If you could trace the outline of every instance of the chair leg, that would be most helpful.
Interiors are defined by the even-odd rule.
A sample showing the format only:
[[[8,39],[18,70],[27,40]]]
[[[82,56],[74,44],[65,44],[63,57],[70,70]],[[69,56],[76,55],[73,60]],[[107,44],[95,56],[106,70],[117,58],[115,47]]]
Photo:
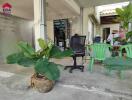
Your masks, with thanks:
[[[126,78],[124,76],[124,71],[120,70],[120,79],[124,80],[122,79]]]
[[[85,59],[83,55],[82,58],[82,65],[86,62],[84,61]]]
[[[93,69],[94,59],[95,58],[91,58],[88,66],[88,69],[91,73]]]
[[[112,70],[108,68],[106,68],[106,74],[110,76],[111,76],[111,74]]]

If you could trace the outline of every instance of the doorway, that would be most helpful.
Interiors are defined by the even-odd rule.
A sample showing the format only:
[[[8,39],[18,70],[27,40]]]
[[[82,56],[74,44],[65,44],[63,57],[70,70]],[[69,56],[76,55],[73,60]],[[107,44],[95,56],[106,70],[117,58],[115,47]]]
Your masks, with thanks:
[[[55,45],[59,47],[64,50],[66,49],[67,45],[67,44],[66,40],[69,39],[70,39],[70,34],[71,30],[70,32],[71,27],[70,29],[70,24],[68,19],[60,19],[58,20],[54,20],[54,41]]]
[[[103,42],[107,41],[107,39],[110,33],[110,28],[103,28]]]

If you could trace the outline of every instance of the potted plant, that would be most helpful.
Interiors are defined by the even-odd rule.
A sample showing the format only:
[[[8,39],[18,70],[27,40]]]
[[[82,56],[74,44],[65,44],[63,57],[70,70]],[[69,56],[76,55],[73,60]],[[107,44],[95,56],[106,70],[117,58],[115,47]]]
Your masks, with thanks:
[[[17,64],[21,65],[25,67],[29,67],[33,66],[35,71],[31,78],[31,87],[36,89],[40,92],[46,92],[50,91],[53,87],[56,80],[58,80],[60,76],[60,72],[58,68],[60,65],[50,61],[51,58],[57,58],[59,59],[63,57],[71,56],[73,52],[71,51],[73,50],[66,50],[62,52],[60,49],[51,42],[49,41],[47,42],[42,39],[39,39],[38,41],[41,48],[40,50],[36,51],[32,47],[32,46],[25,42],[19,42],[18,45],[20,48],[21,49],[20,52],[13,54],[9,55],[7,58],[7,63],[10,64]]]

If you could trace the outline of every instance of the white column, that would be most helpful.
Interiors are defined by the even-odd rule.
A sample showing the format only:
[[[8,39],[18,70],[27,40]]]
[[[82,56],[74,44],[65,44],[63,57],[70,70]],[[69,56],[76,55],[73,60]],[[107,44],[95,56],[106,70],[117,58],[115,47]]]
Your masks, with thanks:
[[[129,21],[128,27],[128,31],[132,31],[132,21]],[[132,4],[132,1],[129,2]]]
[[[81,35],[83,35],[83,8],[81,6],[80,11],[80,25]]]
[[[35,38],[35,49],[38,50],[40,48],[38,44],[38,39],[41,38],[46,40],[47,39],[46,28],[47,30],[46,23],[46,0],[34,0],[34,22],[35,36],[34,34]]]

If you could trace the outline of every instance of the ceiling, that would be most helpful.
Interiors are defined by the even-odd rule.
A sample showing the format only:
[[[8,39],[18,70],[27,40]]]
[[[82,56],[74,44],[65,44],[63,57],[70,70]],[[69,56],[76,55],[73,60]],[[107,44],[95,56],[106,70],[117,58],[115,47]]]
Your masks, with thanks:
[[[128,0],[75,0],[81,7],[85,7],[96,6],[108,4],[116,3],[130,1]]]
[[[47,9],[47,19],[50,19],[48,20],[53,19],[58,19],[69,18],[74,16],[78,16],[80,14],[77,14],[72,8],[71,10],[71,6],[68,5],[65,1],[66,0],[57,0],[57,2],[54,1],[56,0],[47,0],[48,4]]]
[[[54,1],[56,0],[47,0],[47,20],[50,20],[62,18],[67,18],[72,17],[78,15],[73,9],[70,9],[72,8],[65,3],[67,2],[63,2],[66,0],[57,0],[57,2]],[[13,15],[27,19],[33,20],[34,18],[34,11],[33,4],[33,0],[0,0],[0,11],[2,11],[2,6],[3,4],[8,2],[9,3],[12,5],[12,13]]]

